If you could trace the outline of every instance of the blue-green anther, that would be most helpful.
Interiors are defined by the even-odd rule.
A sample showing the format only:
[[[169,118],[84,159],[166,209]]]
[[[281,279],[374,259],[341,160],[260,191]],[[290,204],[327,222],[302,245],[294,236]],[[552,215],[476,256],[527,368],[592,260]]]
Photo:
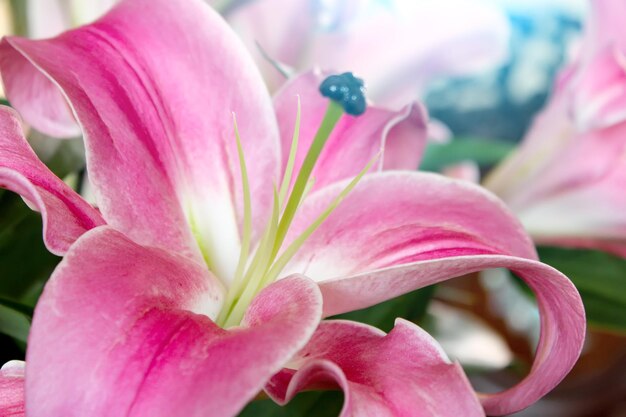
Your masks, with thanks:
[[[327,97],[339,104],[347,114],[357,116],[363,114],[367,108],[365,93],[364,83],[362,79],[355,77],[350,71],[342,74],[329,76],[320,85],[319,90],[323,96]]]

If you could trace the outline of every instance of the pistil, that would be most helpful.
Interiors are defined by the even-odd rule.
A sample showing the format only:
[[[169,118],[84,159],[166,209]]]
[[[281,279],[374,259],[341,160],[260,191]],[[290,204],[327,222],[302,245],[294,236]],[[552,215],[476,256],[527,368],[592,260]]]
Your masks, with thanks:
[[[227,294],[225,302],[217,321],[222,327],[231,327],[239,324],[248,306],[256,294],[263,288],[277,279],[280,273],[310,235],[317,229],[371,168],[378,156],[368,163],[364,168],[331,203],[316,220],[279,255],[290,226],[306,194],[313,184],[311,175],[324,147],[338,122],[344,114],[358,115],[364,113],[366,105],[364,94],[363,82],[349,73],[328,77],[320,87],[320,92],[331,99],[323,119],[302,164],[288,196],[297,151],[300,120],[300,102],[298,98],[298,110],[289,157],[279,191],[274,184],[274,199],[272,213],[259,242],[252,260],[248,262],[252,226],[251,222],[252,216],[249,181],[238,129],[235,121],[235,134],[242,178],[242,186],[244,194],[244,215],[241,250],[234,280]]]

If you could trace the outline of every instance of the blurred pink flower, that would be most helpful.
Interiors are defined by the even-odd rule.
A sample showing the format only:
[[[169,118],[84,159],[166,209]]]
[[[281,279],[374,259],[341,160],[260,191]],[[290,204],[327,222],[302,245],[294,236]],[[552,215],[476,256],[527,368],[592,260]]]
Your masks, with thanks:
[[[496,67],[508,56],[509,24],[505,13],[491,2],[455,0],[421,1],[401,0],[294,0],[286,2],[279,0],[256,0],[246,2],[228,15],[229,22],[244,40],[273,91],[285,80],[268,60],[268,57],[298,72],[315,66],[340,71],[352,71],[367,80],[368,95],[377,102],[389,106],[400,106],[418,97],[427,82],[438,76],[463,75]]]
[[[316,180],[292,212],[274,188],[293,163],[295,173],[307,171],[306,153],[319,127],[326,124],[329,106],[316,89],[322,75],[312,71],[290,81],[271,102],[255,64],[225,22],[200,0],[125,0],[97,22],[51,39],[35,41],[16,37],[5,38],[0,45],[0,69],[10,101],[28,122],[48,134],[76,128],[74,117],[84,133],[88,168],[98,198],[98,212],[55,176],[35,156],[23,136],[17,113],[6,107],[0,108],[0,185],[18,193],[43,216],[45,241],[50,251],[65,256],[48,283],[36,309],[28,345],[24,403],[29,417],[71,416],[233,416],[262,389],[278,402],[288,401],[299,390],[322,384],[338,385],[345,391],[344,417],[372,410],[378,415],[409,414],[418,409],[442,416],[507,414],[528,406],[553,388],[570,370],[582,349],[585,321],[581,300],[568,278],[538,261],[531,241],[501,202],[475,185],[403,169],[416,166],[425,135],[425,114],[418,104],[393,112],[371,106],[361,117],[341,115],[310,174]],[[458,364],[450,362],[435,341],[414,324],[400,320],[388,335],[368,326],[342,321],[320,321],[325,317],[364,308],[427,285],[488,268],[511,268],[535,291],[542,318],[542,332],[533,369],[518,385],[498,394],[475,394]],[[6,413],[22,390],[21,375],[0,373],[0,411]],[[248,269],[244,247],[268,265],[261,275],[240,275],[239,264]],[[381,150],[380,161],[345,198],[346,187]],[[299,93],[302,106],[299,137],[292,159],[289,153]],[[305,241],[300,239],[331,207],[335,209]],[[271,275],[281,258],[297,243],[293,257]],[[231,112],[237,113],[239,137],[233,133]],[[288,212],[294,216],[281,230]]]
[[[537,118],[520,147],[485,179],[484,185],[503,199],[514,211],[537,242],[570,246],[598,248],[626,256],[626,118],[626,36],[622,26],[626,15],[626,3],[620,0],[593,0],[592,12],[578,58],[561,72],[547,107]]]

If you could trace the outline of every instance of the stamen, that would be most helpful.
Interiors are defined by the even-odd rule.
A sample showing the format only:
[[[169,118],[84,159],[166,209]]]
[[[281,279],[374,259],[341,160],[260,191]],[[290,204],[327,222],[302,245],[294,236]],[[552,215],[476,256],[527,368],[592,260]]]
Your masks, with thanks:
[[[365,90],[363,81],[349,72],[341,74],[328,76],[322,83],[319,89],[322,95],[331,99],[325,115],[300,169],[291,194],[279,225],[276,241],[272,253],[272,257],[276,256],[281,246],[301,200],[309,178],[324,146],[342,115],[344,111],[351,115],[357,116],[365,112],[366,108]]]
[[[324,146],[337,123],[343,114],[342,107],[332,100],[327,109],[326,113],[299,171],[290,196],[288,200],[278,227],[277,237],[272,252],[272,257],[276,256],[283,242],[289,227],[294,217],[301,200],[309,178],[319,157]]]
[[[305,197],[313,187],[314,181],[311,175],[324,147],[336,125],[345,112],[352,115],[359,115],[365,111],[366,101],[364,95],[363,81],[348,73],[328,77],[320,86],[321,94],[332,99],[302,164],[289,194],[298,145],[301,115],[300,99],[298,96],[298,108],[291,146],[285,172],[278,192],[274,184],[274,199],[271,217],[264,231],[251,261],[247,267],[251,241],[252,227],[252,213],[249,180],[239,133],[235,117],[234,123],[244,196],[244,216],[241,249],[234,280],[227,294],[225,302],[216,323],[224,327],[236,326],[241,322],[246,310],[254,297],[260,290],[278,278],[279,274],[311,235],[328,217],[347,196],[378,159],[379,155],[372,159],[358,175],[342,190],[322,213],[277,258],[292,222]]]
[[[311,235],[318,228],[349,194],[367,172],[371,169],[374,164],[380,157],[380,151],[364,168],[338,195],[330,204],[322,214],[309,225],[305,231],[295,239],[274,264],[270,270],[266,275],[264,279],[263,285],[273,282],[291,259]]]
[[[297,99],[297,112],[295,124],[289,156],[282,182],[279,195],[279,201],[281,208],[285,200],[290,184],[293,172],[298,145],[301,116],[301,104],[300,97],[298,94]]]
[[[271,217],[251,265],[246,274],[243,281],[246,285],[243,289],[237,288],[232,295],[241,294],[238,299],[230,301],[233,304],[225,303],[225,307],[230,305],[230,309],[223,308],[217,323],[223,322],[223,327],[229,327],[239,324],[248,306],[256,294],[262,287],[263,277],[271,265],[272,258],[271,254],[272,242],[275,238],[278,222],[278,194],[274,186],[274,204]],[[230,296],[232,291],[229,291]]]
[[[235,131],[236,142],[242,180],[244,207],[244,215],[242,239],[240,255],[233,283],[236,283],[241,280],[248,256],[250,248],[252,229],[252,218],[251,197],[249,183],[249,179],[240,136],[237,124],[235,112],[233,113],[234,133]]]
[[[307,184],[303,193],[302,201],[304,201],[310,192],[313,188],[315,184],[315,177],[311,177],[307,182]]]

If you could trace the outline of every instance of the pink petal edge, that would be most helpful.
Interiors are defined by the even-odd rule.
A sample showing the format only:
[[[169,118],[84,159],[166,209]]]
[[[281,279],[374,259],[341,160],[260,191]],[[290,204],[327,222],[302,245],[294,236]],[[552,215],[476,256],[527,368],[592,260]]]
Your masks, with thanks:
[[[387,335],[373,327],[354,322],[335,320],[322,322],[308,344],[291,362],[292,370],[286,370],[274,377],[266,387],[266,392],[276,401],[281,404],[288,402],[301,390],[323,386],[338,385],[344,392],[344,404],[340,417],[360,416],[381,417],[437,416],[441,417],[474,416],[484,416],[484,412],[468,380],[459,364],[451,362],[434,339],[414,324],[399,318],[393,330]]]
[[[521,382],[506,391],[495,394],[480,394],[482,403],[488,415],[504,415],[518,411],[531,405],[551,390],[569,373],[579,356],[584,342],[586,323],[583,306],[577,290],[567,278],[553,268],[535,261],[515,257],[494,255],[473,255],[452,257],[418,262],[367,272],[357,275],[320,282],[325,305],[324,315],[328,316],[369,306],[414,290],[460,276],[492,268],[508,268],[525,281],[536,295],[541,319],[541,334],[532,370]]]
[[[97,226],[105,224],[99,212],[85,201],[65,183],[54,175],[37,157],[24,137],[19,117],[13,109],[5,106],[0,106],[0,187],[8,189],[19,194],[35,209],[41,212],[43,219],[43,234],[47,248],[54,254],[63,255],[72,243],[85,232]]]

